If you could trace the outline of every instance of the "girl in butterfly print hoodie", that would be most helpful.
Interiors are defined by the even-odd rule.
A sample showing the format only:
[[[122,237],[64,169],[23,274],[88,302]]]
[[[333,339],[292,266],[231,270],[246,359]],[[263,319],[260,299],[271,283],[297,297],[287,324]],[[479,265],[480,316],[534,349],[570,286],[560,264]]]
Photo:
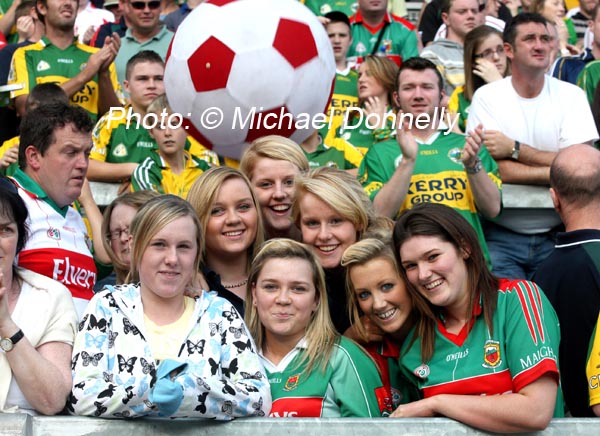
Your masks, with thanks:
[[[144,316],[141,301],[139,283],[110,287],[93,297],[80,324],[73,351],[73,389],[68,405],[71,414],[111,418],[151,416],[161,416],[157,408],[150,400],[150,393],[156,381],[156,369],[155,362],[144,334]],[[190,330],[180,349],[177,361],[187,364],[187,368],[172,380],[183,389],[183,400],[171,417],[207,418],[227,420],[237,417],[268,415],[271,405],[270,387],[256,353],[256,348],[242,319],[230,303],[212,293],[205,293],[196,298]]]

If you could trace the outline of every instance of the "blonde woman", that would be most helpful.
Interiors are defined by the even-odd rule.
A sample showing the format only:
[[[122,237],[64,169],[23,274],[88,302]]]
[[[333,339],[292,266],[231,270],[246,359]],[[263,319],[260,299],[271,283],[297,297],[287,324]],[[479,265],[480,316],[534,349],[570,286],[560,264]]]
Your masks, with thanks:
[[[249,329],[256,341],[271,387],[273,402],[271,417],[368,417],[381,416],[385,402],[385,392],[374,362],[353,342],[336,334],[329,315],[323,272],[316,256],[307,246],[289,239],[275,239],[265,243],[253,262],[249,277],[246,318]],[[380,404],[377,394],[382,395]]]
[[[187,199],[197,212],[203,233],[202,238],[204,243],[201,270],[210,290],[215,290],[219,295],[232,303],[239,313],[243,315],[249,269],[256,250],[264,240],[264,234],[260,207],[249,180],[238,170],[227,167],[217,167],[204,172],[190,188]]]
[[[351,321],[355,330],[360,336],[360,341],[373,359],[377,362],[384,384],[388,390],[395,408],[401,404],[419,399],[418,390],[401,374],[399,363],[401,345],[415,323],[416,314],[413,310],[412,300],[399,270],[391,244],[391,230],[379,231],[376,238],[366,238],[350,246],[343,254],[342,265],[346,268],[347,296]]]
[[[299,176],[296,181],[296,199],[293,210],[293,217],[301,231],[303,241],[313,250],[325,271],[331,317],[338,332],[343,334],[350,325],[346,302],[345,271],[341,264],[342,253],[351,245],[361,239],[363,233],[369,229],[381,226],[389,226],[389,221],[384,218],[377,216],[367,195],[356,179],[344,171],[328,167],[321,167]]]
[[[165,195],[151,200],[139,210],[131,224],[131,284],[110,287],[92,298],[80,326],[73,350],[73,384],[69,407],[73,414],[102,417],[190,417],[226,420],[236,417],[265,415],[271,404],[270,389],[244,322],[229,302],[209,292],[193,298],[184,295],[187,288],[195,281],[201,257],[202,235],[197,215],[189,203],[174,195]]]
[[[248,147],[242,156],[240,163],[240,169],[249,179],[260,204],[266,239],[278,237],[290,238],[296,240],[300,240],[300,232],[291,219],[291,210],[295,194],[294,177],[309,170],[309,163],[301,147],[293,141],[285,137],[274,135],[269,135],[256,140]]]

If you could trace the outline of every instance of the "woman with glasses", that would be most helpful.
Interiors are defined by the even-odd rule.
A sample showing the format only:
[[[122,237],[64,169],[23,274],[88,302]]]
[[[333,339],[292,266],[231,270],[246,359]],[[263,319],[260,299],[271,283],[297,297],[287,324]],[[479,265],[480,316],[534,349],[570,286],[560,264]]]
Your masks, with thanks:
[[[457,126],[459,129],[457,133],[465,133],[469,108],[475,91],[485,84],[501,79],[507,76],[510,70],[504,49],[502,33],[484,24],[472,30],[465,36],[464,49],[464,64],[465,84],[456,88],[449,100],[448,108],[453,115],[459,114]]]
[[[3,176],[0,180],[0,415],[4,412],[54,415],[64,408],[69,393],[71,382],[70,360],[76,328],[77,317],[71,293],[64,285],[49,278],[22,268],[15,267],[15,260],[28,237],[27,219],[28,210],[13,184]]]
[[[154,191],[140,191],[132,193],[125,193],[114,199],[104,211],[104,218],[102,224],[103,245],[110,259],[116,275],[116,280],[114,284],[123,284],[130,269],[130,252],[129,231],[132,220],[140,207],[159,194]]]

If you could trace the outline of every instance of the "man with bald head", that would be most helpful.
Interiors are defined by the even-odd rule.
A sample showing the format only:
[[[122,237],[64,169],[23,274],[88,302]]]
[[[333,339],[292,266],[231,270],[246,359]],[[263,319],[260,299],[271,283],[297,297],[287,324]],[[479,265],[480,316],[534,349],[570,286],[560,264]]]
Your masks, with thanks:
[[[600,310],[600,152],[591,145],[577,144],[561,150],[554,159],[550,169],[550,192],[555,209],[564,223],[566,231],[558,234],[555,249],[535,273],[534,280],[545,292],[558,315],[561,329],[561,341],[559,351],[562,387],[566,403],[572,415],[576,417],[590,417],[594,415],[589,405],[586,372],[588,344]]]

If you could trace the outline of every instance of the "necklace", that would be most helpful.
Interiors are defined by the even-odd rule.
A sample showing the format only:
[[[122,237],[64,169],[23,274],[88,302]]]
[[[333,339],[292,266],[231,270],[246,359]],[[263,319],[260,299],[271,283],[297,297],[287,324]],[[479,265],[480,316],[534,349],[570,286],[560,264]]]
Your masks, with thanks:
[[[248,279],[245,279],[245,280],[241,282],[236,284],[228,285],[222,284],[224,288],[229,289],[240,287],[246,285],[248,281]]]

